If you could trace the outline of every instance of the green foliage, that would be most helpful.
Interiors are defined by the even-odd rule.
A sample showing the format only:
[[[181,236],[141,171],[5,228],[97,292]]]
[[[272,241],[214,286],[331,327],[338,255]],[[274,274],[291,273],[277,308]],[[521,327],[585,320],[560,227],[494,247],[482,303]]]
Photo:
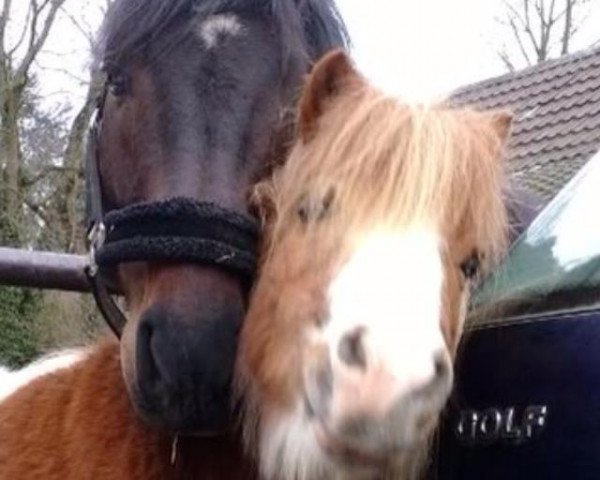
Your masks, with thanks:
[[[10,287],[0,287],[0,365],[7,366],[14,368],[24,365],[33,359],[38,354],[37,341],[34,333],[33,324],[40,309],[41,301],[40,294],[29,290]],[[17,222],[0,213],[0,245],[18,246],[20,241],[20,234]],[[0,211],[4,211],[0,201]]]
[[[35,322],[41,306],[41,294],[30,290],[8,287],[0,287],[0,364],[14,368],[22,366],[35,358],[39,354],[38,341],[35,334]]]
[[[96,306],[91,296],[67,292],[50,291],[44,293],[43,306],[34,325],[35,330],[34,334],[41,350],[45,352],[59,348],[70,348],[88,344],[102,333],[106,333],[106,328],[103,321],[98,315]]]

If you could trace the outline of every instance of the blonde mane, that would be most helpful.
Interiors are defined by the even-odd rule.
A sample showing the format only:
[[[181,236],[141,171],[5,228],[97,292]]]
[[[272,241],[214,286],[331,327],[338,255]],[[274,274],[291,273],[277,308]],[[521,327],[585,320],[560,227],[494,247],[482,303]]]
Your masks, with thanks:
[[[328,102],[311,138],[295,145],[288,160],[261,189],[261,196],[267,196],[272,210],[270,225],[271,237],[275,244],[278,233],[289,227],[290,220],[297,212],[299,203],[308,196],[318,200],[334,195],[335,220],[330,231],[335,232],[337,225],[364,227],[366,223],[397,224],[425,219],[434,221],[455,230],[464,225],[476,225],[475,240],[483,252],[493,257],[504,250],[506,216],[503,199],[498,196],[504,177],[503,162],[499,160],[503,141],[499,116],[464,108],[458,109],[442,104],[430,106],[410,106],[383,94],[362,81],[346,85],[339,94]]]

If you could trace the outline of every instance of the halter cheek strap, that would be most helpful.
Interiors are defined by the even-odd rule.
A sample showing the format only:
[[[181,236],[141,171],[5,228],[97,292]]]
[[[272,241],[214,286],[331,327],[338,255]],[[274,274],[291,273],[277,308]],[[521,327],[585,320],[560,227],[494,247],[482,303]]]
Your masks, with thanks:
[[[119,339],[127,321],[125,316],[115,302],[101,274],[96,260],[97,252],[103,247],[106,237],[106,228],[103,221],[102,192],[98,164],[98,131],[101,125],[102,117],[102,107],[106,93],[104,92],[100,100],[95,114],[96,116],[89,130],[85,166],[85,173],[87,196],[87,207],[90,228],[87,235],[89,262],[85,269],[85,273],[90,285],[96,304],[107,324]]]

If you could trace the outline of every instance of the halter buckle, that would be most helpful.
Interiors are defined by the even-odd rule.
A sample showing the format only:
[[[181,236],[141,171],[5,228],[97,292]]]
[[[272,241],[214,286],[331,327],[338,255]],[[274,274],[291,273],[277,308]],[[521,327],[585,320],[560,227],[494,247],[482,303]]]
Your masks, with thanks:
[[[89,253],[88,257],[89,265],[88,271],[90,276],[96,276],[99,268],[96,259],[96,252],[104,245],[106,238],[106,225],[101,221],[94,223],[88,235]]]

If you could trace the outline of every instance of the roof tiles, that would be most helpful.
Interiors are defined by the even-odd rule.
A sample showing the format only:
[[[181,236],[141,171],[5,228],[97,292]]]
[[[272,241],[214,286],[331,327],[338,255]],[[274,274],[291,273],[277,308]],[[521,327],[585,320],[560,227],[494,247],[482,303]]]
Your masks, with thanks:
[[[466,86],[456,91],[451,97],[453,103],[475,105],[481,108],[507,108],[515,112],[515,123],[508,149],[509,162],[514,175],[548,201],[561,189],[600,147],[600,47],[566,56],[519,71]]]

